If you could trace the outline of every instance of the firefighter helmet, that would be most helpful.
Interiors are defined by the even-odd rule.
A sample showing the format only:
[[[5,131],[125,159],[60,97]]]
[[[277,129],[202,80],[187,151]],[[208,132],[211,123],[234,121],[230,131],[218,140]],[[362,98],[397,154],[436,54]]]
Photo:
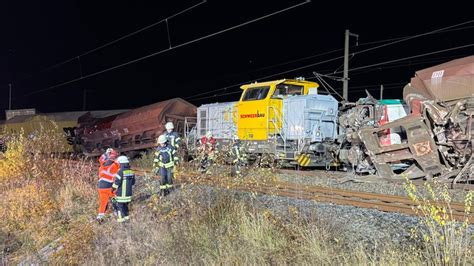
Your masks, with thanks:
[[[165,135],[160,135],[158,138],[158,144],[162,144],[166,143],[167,139]]]
[[[117,160],[118,163],[123,164],[129,163],[129,161],[127,157],[128,156],[119,156]]]
[[[173,130],[174,128],[174,126],[172,122],[167,122],[165,125],[166,130]]]

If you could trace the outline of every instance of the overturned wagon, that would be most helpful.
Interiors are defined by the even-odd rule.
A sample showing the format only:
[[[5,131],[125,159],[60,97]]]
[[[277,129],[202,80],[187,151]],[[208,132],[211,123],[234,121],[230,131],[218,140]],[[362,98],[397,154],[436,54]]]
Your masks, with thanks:
[[[474,56],[470,56],[418,71],[409,84],[404,89],[404,98],[411,111],[410,115],[375,128],[371,127],[364,128],[358,131],[361,145],[361,157],[365,156],[381,177],[398,177],[401,173],[411,178],[426,177],[437,177],[441,180],[464,181],[474,181],[474,165],[472,161],[473,148],[472,143],[474,137],[473,133],[474,99]],[[379,139],[384,132],[401,128],[399,136],[400,142],[390,145],[383,145]],[[394,171],[396,165],[404,164],[408,166],[402,171]]]
[[[94,156],[99,154],[106,148],[111,147],[116,149],[121,152],[134,153],[157,146],[156,145],[156,138],[165,131],[164,126],[166,122],[173,122],[175,126],[175,130],[182,135],[186,118],[196,116],[196,107],[190,103],[180,98],[172,99],[145,106],[116,115],[100,118],[96,118],[89,114],[79,117],[77,133],[83,147],[85,155]]]

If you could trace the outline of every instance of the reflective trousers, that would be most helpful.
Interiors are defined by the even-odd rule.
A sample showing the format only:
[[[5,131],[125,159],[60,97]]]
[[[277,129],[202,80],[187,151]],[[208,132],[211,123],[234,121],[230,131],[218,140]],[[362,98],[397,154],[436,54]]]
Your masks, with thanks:
[[[99,214],[105,214],[109,200],[115,196],[115,195],[116,194],[112,193],[111,188],[100,188],[98,189],[99,197]]]

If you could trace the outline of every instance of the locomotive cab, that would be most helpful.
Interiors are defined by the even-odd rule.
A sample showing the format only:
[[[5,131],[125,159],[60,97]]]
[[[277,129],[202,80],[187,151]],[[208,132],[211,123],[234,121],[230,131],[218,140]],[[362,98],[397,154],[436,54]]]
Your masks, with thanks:
[[[241,140],[256,141],[263,141],[273,137],[280,133],[283,124],[282,109],[282,101],[288,97],[302,95],[307,95],[310,90],[313,94],[320,85],[309,81],[284,79],[273,81],[248,84],[241,87],[243,92],[239,102],[237,104],[238,115],[237,116],[237,134]]]

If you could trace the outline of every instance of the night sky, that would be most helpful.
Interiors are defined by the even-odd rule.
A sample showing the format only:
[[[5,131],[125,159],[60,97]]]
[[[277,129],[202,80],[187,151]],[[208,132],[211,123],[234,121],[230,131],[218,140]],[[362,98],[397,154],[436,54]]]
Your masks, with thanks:
[[[13,83],[13,109],[36,108],[42,112],[76,111],[83,109],[83,91],[86,90],[86,110],[95,110],[133,108],[175,97],[182,97],[197,105],[211,102],[236,100],[240,94],[229,94],[236,91],[239,86],[230,86],[297,68],[301,69],[263,79],[270,80],[281,78],[312,77],[312,71],[327,74],[342,71],[343,58],[306,68],[301,67],[343,55],[344,29],[359,34],[358,47],[355,38],[351,38],[351,53],[386,43],[366,44],[371,42],[419,34],[465,22],[474,19],[474,11],[467,6],[449,6],[432,2],[425,5],[392,1],[380,1],[376,4],[361,5],[361,1],[347,5],[342,1],[315,1],[259,21],[161,54],[108,72],[51,89],[46,88],[81,77],[80,73],[85,76],[155,52],[169,48],[166,25],[162,23],[107,47],[80,57],[80,65],[77,56],[167,17],[200,2],[200,0],[186,1],[2,1],[0,9],[0,120],[8,106],[8,84]],[[294,5],[305,1],[209,1],[183,14],[169,19],[171,45],[175,46]],[[474,46],[466,48],[350,72],[350,101],[362,96],[367,87],[377,98],[379,84],[385,84],[384,98],[400,98],[404,86],[417,70],[457,58],[474,54]],[[474,22],[458,27],[463,29],[429,35],[353,56],[350,61],[350,69],[377,63],[474,43]],[[328,81],[336,88],[342,88],[342,82]],[[318,57],[314,55],[338,49],[339,51]],[[196,96],[228,86],[227,90]],[[72,58],[70,62],[53,68],[49,67]]]

